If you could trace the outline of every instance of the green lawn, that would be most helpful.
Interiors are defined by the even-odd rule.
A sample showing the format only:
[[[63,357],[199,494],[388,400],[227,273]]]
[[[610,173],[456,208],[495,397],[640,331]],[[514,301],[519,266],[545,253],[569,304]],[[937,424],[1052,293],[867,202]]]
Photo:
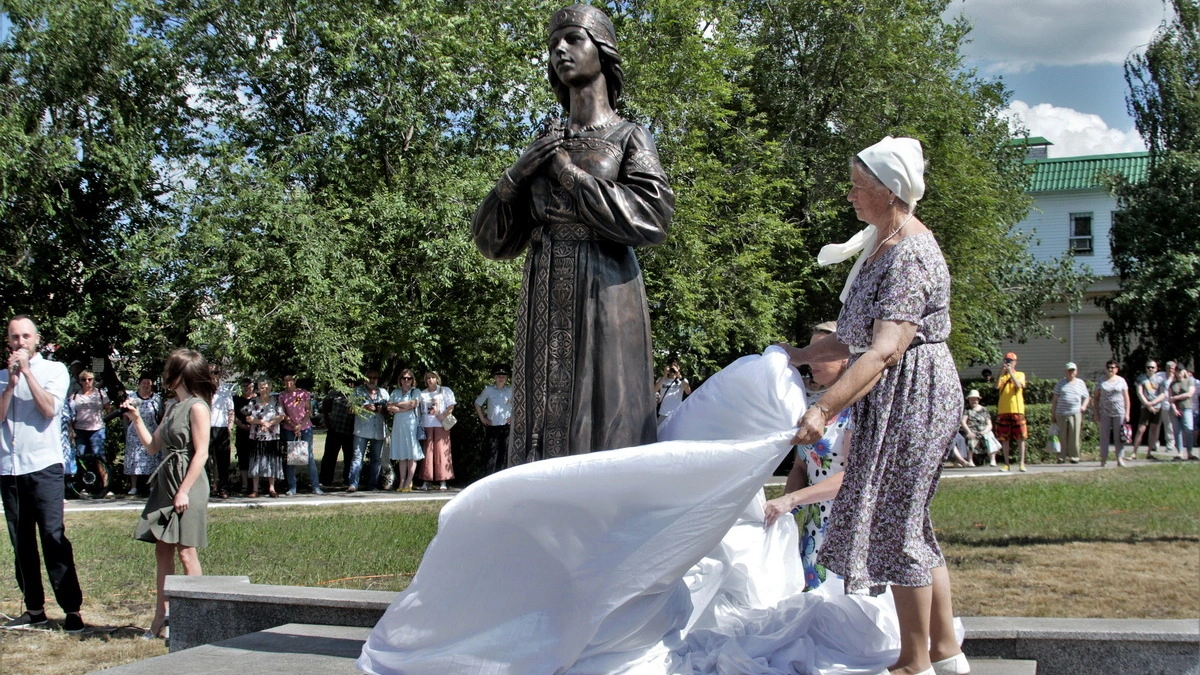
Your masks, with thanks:
[[[1015,543],[1052,543],[1064,541],[1133,542],[1154,539],[1200,539],[1200,467],[1195,463],[1166,463],[1127,470],[1092,471],[996,478],[943,480],[934,502],[932,515],[940,540],[947,543],[996,544]]]

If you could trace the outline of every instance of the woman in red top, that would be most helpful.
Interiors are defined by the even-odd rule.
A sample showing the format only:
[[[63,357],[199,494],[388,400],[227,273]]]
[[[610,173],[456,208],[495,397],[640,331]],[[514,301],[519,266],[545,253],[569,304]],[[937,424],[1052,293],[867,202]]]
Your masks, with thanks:
[[[317,466],[313,454],[312,398],[309,392],[296,386],[296,374],[288,374],[283,377],[284,390],[279,396],[279,403],[286,418],[282,423],[282,439],[289,450],[291,442],[299,441],[307,444],[308,469],[313,494],[325,494],[319,483]],[[297,495],[296,466],[287,463],[285,467],[285,475],[288,486],[287,495]]]

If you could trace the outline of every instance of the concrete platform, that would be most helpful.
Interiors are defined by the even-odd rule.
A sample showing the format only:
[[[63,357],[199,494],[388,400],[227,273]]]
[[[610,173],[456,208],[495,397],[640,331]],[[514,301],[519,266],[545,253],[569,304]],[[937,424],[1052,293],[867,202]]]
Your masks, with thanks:
[[[222,673],[292,672],[349,675],[358,673],[355,663],[370,628],[295,624],[288,624],[267,630],[241,636],[218,643],[196,647],[99,672],[117,675],[208,675]],[[1036,662],[992,659],[972,660],[972,675],[1036,675]]]
[[[970,617],[962,619],[967,633],[962,647],[969,656],[1036,660],[1041,675],[1105,675],[1109,673],[1136,673],[1140,675],[1200,675],[1200,620],[1092,619],[990,617]]]
[[[1030,660],[1020,660],[985,658],[970,659],[971,675],[1037,675],[1037,662]]]
[[[374,626],[396,596],[395,592],[253,584],[247,576],[168,576],[164,587],[171,604],[171,635],[170,648],[172,652],[220,642],[287,624],[305,624],[369,628]]]
[[[358,673],[355,662],[371,628],[294,624],[282,626],[125,665],[97,672],[116,675],[205,675],[220,673],[244,675],[248,673],[305,673],[327,675],[352,675]]]
[[[1136,673],[1140,675],[1200,675],[1200,620],[1092,619],[999,617],[962,617],[966,634],[963,648],[969,657],[990,668],[987,658],[1037,663],[1037,675],[1107,675],[1111,673]],[[233,639],[287,624],[317,624],[355,627],[364,631],[375,625],[397,594],[390,592],[251,584],[249,577],[168,576],[165,587],[171,603],[171,652],[212,644],[227,644]],[[999,670],[996,674],[1017,675],[1031,670]]]

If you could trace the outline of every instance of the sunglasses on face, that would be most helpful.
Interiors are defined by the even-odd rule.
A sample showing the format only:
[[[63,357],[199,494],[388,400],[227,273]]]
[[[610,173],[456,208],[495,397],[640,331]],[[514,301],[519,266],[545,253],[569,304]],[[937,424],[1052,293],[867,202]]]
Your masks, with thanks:
[[[411,377],[406,376],[399,378],[404,381],[411,381],[415,378]]]

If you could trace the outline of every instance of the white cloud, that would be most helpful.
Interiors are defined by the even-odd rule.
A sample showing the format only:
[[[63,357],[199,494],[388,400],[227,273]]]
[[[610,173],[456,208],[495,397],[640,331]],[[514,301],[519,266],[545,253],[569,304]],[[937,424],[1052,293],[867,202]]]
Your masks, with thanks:
[[[1076,156],[1141,151],[1147,148],[1134,128],[1125,131],[1110,128],[1100,116],[1042,103],[1031,106],[1022,101],[1015,100],[1003,112],[1018,126],[1023,126],[1031,136],[1041,136],[1054,143],[1049,149],[1049,157],[1072,157]]]
[[[983,62],[985,70],[995,73],[1025,72],[1042,65],[1067,66],[1123,63],[1132,51],[1144,47],[1168,14],[1163,0],[953,0],[944,15],[947,19],[963,13],[973,25],[965,51],[969,57]]]

